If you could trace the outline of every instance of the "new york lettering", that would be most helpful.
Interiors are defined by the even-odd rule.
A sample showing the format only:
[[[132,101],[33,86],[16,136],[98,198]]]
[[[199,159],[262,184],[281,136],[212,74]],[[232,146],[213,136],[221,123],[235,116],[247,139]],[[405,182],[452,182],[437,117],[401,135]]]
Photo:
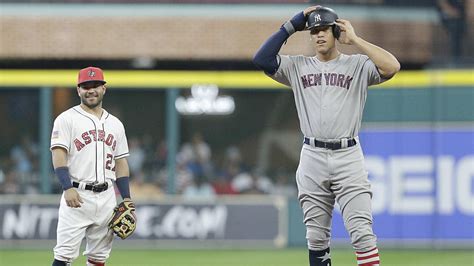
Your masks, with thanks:
[[[300,79],[305,89],[312,86],[321,86],[323,82],[327,86],[332,86],[344,88],[348,90],[353,79],[351,76],[347,76],[343,74],[331,73],[318,73],[314,74],[301,75]]]
[[[107,145],[112,147],[112,151],[113,149],[115,152],[116,144],[116,140],[115,140],[113,135],[112,134],[108,134],[106,138],[106,132],[103,130],[98,130],[97,134],[95,130],[90,130],[81,134],[81,139],[78,138],[74,139],[74,143],[77,151],[78,151],[82,150],[85,146],[89,144],[93,141],[95,142],[100,141],[98,142],[103,142]]]

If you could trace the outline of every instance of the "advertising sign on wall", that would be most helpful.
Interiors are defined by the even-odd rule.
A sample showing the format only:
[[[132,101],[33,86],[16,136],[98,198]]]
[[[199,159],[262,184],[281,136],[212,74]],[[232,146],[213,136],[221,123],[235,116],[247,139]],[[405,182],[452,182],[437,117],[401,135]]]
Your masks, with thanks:
[[[165,203],[137,202],[137,229],[130,239],[141,240],[157,240],[161,242],[181,240],[190,242],[194,241],[198,242],[203,240],[238,243],[251,242],[274,246],[285,246],[287,237],[286,232],[287,220],[286,207],[286,202],[283,198],[275,197],[256,197],[254,198],[227,200],[217,203],[207,203],[199,204],[180,201],[179,199],[170,199]],[[8,203],[0,204],[0,240],[29,240],[33,239],[48,240],[55,239],[58,214],[58,204],[37,203],[23,200],[17,203]]]
[[[363,131],[360,135],[360,139],[366,158],[366,166],[372,183],[373,197],[374,230],[380,240],[387,239],[451,240],[469,240],[474,241],[474,129],[430,129],[378,130],[372,129]],[[338,238],[348,238],[339,211],[336,211],[333,221],[333,237]]]

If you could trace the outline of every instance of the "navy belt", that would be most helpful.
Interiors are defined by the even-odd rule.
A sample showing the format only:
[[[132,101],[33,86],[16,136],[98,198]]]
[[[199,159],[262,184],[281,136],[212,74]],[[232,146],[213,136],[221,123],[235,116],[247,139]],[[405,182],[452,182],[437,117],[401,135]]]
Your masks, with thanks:
[[[107,190],[108,188],[108,183],[106,182],[104,183],[94,183],[86,184],[84,188],[86,190],[90,190],[94,192],[102,192]],[[80,184],[81,183],[76,182],[72,182],[73,187],[78,188],[79,188]]]
[[[312,143],[310,138],[304,137],[304,144],[310,145],[321,148],[324,148],[332,150],[337,150],[343,148],[342,146],[342,142],[341,141],[331,142],[325,142],[316,140],[315,138],[313,142]],[[347,147],[351,147],[357,144],[356,140],[353,138],[349,139],[347,139]]]

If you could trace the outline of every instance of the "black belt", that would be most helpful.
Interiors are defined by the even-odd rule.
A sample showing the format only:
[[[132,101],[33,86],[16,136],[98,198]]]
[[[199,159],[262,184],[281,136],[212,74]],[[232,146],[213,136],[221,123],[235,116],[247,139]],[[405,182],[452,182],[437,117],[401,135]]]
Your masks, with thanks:
[[[108,183],[106,182],[104,183],[95,183],[86,184],[85,186],[85,190],[90,190],[94,192],[102,192],[107,190],[108,188]],[[78,188],[79,188],[80,184],[81,183],[76,182],[72,182],[73,187]]]
[[[325,142],[314,139],[314,143],[311,143],[311,139],[306,137],[304,137],[304,143],[308,145],[312,145],[316,147],[324,148],[332,150],[337,150],[342,148],[342,144],[341,141],[331,142]],[[351,147],[357,144],[356,140],[353,138],[349,139],[347,139],[347,147]]]

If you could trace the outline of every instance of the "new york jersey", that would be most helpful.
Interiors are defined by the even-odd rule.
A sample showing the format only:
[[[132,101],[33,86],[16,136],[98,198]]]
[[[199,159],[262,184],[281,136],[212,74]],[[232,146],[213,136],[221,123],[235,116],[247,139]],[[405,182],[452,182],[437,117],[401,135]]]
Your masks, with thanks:
[[[55,119],[51,139],[51,149],[58,147],[66,149],[68,154],[67,160],[67,164],[72,181],[88,183],[96,181],[100,183],[116,179],[115,170],[115,160],[129,156],[128,145],[124,127],[119,119],[104,110],[100,119],[93,115],[86,112],[79,105],[69,109],[62,113]]]
[[[367,87],[384,81],[373,62],[365,55],[358,54],[354,55],[341,54],[336,58],[327,62],[320,61],[315,57],[279,55],[279,68],[275,74],[269,77],[292,88],[302,133],[306,136],[322,140],[333,140],[356,137],[359,132],[365,103],[367,95]]]

